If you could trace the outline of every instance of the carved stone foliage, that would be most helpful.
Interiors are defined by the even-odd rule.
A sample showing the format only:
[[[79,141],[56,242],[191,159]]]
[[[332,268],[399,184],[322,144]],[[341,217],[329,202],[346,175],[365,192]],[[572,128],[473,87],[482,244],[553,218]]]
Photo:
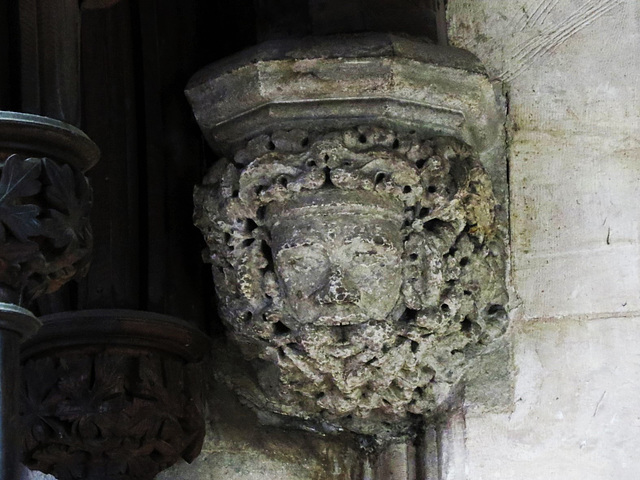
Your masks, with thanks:
[[[121,352],[86,355],[64,355],[59,358],[47,357],[28,361],[24,368],[26,382],[26,402],[24,439],[25,463],[28,467],[52,474],[60,479],[149,479],[181,458],[190,461],[199,453],[203,431],[201,412],[198,403],[193,401],[193,379],[189,378],[183,362],[177,359],[163,358],[155,354],[133,355]]]
[[[184,353],[198,349],[201,356],[207,344],[188,330],[177,328],[175,322],[154,324],[147,322],[129,323],[114,329],[96,325],[94,329],[82,327],[81,321],[91,324],[92,318],[77,318],[71,330],[63,322],[45,322],[42,330],[27,346],[27,358],[23,361],[24,395],[21,414],[23,426],[23,463],[29,468],[51,474],[60,480],[98,479],[129,480],[149,480],[181,458],[189,462],[199,454],[204,436],[204,423],[199,365],[184,357]],[[111,325],[114,321],[104,315],[97,319]],[[60,335],[60,329],[72,332],[67,339]],[[84,337],[78,339],[77,331],[82,329]],[[175,354],[168,353],[166,349],[175,349]],[[37,342],[36,351],[31,347]]]
[[[87,271],[92,245],[92,238],[89,216],[92,197],[90,187],[82,172],[76,167],[46,158],[30,158],[19,155],[11,155],[0,164],[0,284],[5,301],[26,304],[39,295],[55,291],[72,278],[83,275]]]
[[[328,429],[339,428],[380,436],[400,434],[412,425],[412,416],[430,414],[443,404],[473,357],[483,352],[506,327],[505,257],[503,232],[496,218],[496,204],[489,177],[466,144],[452,137],[429,138],[414,132],[398,132],[376,127],[360,127],[325,133],[299,130],[280,131],[253,139],[229,161],[218,161],[195,192],[195,223],[202,230],[209,248],[206,258],[212,265],[221,315],[247,360],[254,364],[261,390],[260,396],[239,391],[254,406],[273,413],[298,417]]]

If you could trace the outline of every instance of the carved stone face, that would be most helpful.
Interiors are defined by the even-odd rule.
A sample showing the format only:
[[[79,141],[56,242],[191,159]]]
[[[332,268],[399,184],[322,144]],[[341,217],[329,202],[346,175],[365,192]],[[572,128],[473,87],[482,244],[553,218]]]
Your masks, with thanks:
[[[272,239],[271,246],[275,271],[283,292],[285,309],[297,323],[330,326],[358,324],[370,320],[384,320],[390,317],[401,300],[402,270],[402,239],[400,233],[401,221],[394,221],[362,212],[354,213],[343,212],[337,215],[312,214],[272,219],[270,230]]]
[[[374,127],[363,127],[338,132],[314,133],[299,131],[279,132],[253,140],[226,165],[213,170],[205,185],[196,190],[196,221],[208,243],[222,319],[256,371],[258,389],[239,393],[263,411],[304,418],[318,425],[331,425],[361,433],[378,435],[383,431],[401,431],[411,425],[411,414],[424,415],[441,406],[473,357],[503,331],[506,324],[504,270],[501,234],[494,215],[495,201],[488,176],[467,146],[452,138],[427,139]]]

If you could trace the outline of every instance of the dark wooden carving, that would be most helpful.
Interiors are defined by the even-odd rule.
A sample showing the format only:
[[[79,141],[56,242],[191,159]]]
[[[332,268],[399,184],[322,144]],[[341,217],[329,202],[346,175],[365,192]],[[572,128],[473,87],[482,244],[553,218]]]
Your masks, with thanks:
[[[88,182],[78,167],[60,163],[48,158],[31,158],[19,155],[10,155],[0,166],[0,284],[5,301],[25,305],[41,294],[53,292],[72,278],[86,273],[92,244],[92,237],[89,216],[92,195]]]
[[[55,475],[59,480],[91,479],[148,480],[181,458],[189,462],[199,454],[204,436],[204,423],[197,361],[209,347],[206,338],[187,324],[169,317],[141,312],[104,310],[51,315],[43,318],[43,327],[38,335],[25,344],[23,352],[24,399],[22,408],[24,464],[30,468]]]

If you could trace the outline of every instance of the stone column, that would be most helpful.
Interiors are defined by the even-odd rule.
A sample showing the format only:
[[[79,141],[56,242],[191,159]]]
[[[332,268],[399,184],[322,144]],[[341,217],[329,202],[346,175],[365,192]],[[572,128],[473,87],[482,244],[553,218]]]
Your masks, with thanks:
[[[506,173],[503,110],[477,59],[465,51],[434,45],[427,41],[386,34],[358,34],[267,42],[208,67],[194,76],[185,90],[206,140],[221,157],[195,192],[195,224],[202,230],[210,250],[204,258],[211,263],[223,321],[255,377],[248,379],[229,362],[219,361],[219,375],[267,422],[331,433],[346,430],[368,438],[385,450],[377,464],[378,478],[416,478],[423,469],[412,445],[417,432],[456,416],[463,375],[476,358],[490,350],[506,328]],[[439,467],[439,472],[456,470],[454,464]],[[458,479],[453,472],[441,478]]]

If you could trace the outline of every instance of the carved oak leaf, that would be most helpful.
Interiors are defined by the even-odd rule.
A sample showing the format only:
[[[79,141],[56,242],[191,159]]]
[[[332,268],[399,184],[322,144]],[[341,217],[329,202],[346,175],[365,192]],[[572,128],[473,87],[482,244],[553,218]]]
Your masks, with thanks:
[[[55,247],[60,248],[70,244],[77,244],[78,234],[83,231],[82,227],[83,221],[89,214],[92,201],[90,188],[81,172],[76,172],[67,164],[61,165],[49,159],[43,159],[44,170],[47,178],[47,184],[44,189],[44,197],[53,208],[48,210],[49,217],[45,221],[45,234],[52,239]]]
[[[119,368],[123,365],[123,361],[110,357],[95,360],[87,357],[69,357],[65,359],[71,372],[81,371],[88,373],[84,375],[70,375],[62,377],[58,384],[60,396],[55,413],[58,418],[73,422],[81,421],[85,415],[104,414],[121,410],[125,402],[124,393],[123,377]],[[91,377],[99,374],[99,382]],[[75,424],[74,428],[80,426]]]
[[[41,185],[38,179],[41,169],[41,160],[33,158],[22,160],[18,155],[13,155],[4,162],[0,179],[0,241],[6,241],[6,227],[20,241],[27,241],[28,237],[32,237],[41,234],[41,224],[37,217],[41,209],[37,205],[29,204],[22,204],[16,203],[20,197],[28,197],[36,194],[40,191]]]
[[[39,256],[39,246],[37,243],[30,241],[23,242],[9,241],[5,241],[0,248],[0,271],[10,267],[19,267],[21,263],[31,259],[35,256]]]

